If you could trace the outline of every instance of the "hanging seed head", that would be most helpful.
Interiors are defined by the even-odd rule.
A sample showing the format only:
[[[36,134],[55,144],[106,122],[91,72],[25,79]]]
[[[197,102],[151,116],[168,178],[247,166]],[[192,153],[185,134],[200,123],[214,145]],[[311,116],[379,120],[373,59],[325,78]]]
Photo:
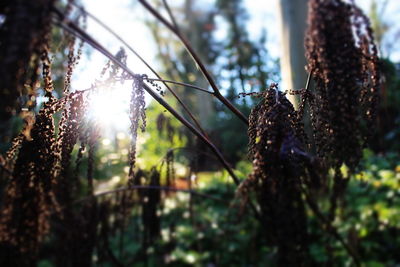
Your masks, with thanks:
[[[133,85],[130,104],[130,117],[131,127],[130,127],[132,139],[131,138],[131,143],[129,157],[129,166],[130,168],[129,173],[130,181],[132,181],[133,173],[136,161],[136,144],[139,126],[141,130],[144,133],[146,126],[145,99],[144,96],[143,79],[139,76],[136,77],[134,77]]]
[[[341,0],[310,0],[309,5],[308,27],[305,40],[307,62],[307,68],[316,82],[315,98],[310,102],[311,108],[311,118],[318,154],[334,166],[339,166],[344,163],[352,169],[356,166],[360,158],[364,139],[364,135],[361,129],[366,120],[371,122],[373,112],[376,108],[379,74],[377,62],[376,48],[373,42],[372,31],[366,18],[353,2],[345,2]]]
[[[304,151],[302,125],[300,117],[286,97],[284,93],[278,91],[277,87],[274,83],[267,91],[261,94],[262,100],[252,111],[249,118],[249,156],[253,162],[253,170],[246,181],[239,187],[239,192],[246,197],[250,192],[255,192],[262,213],[263,221],[267,230],[267,239],[271,245],[278,246],[278,260],[282,266],[290,265],[297,261],[304,261],[307,249],[307,236],[305,211],[300,189],[301,177],[305,175],[305,163],[310,160],[310,156]]]
[[[249,128],[248,132],[249,138],[249,156],[253,161],[253,174],[254,180],[267,179],[265,178],[281,166],[283,160],[287,161],[291,157],[298,154],[304,153],[302,146],[303,139],[302,132],[302,124],[298,116],[293,107],[282,92],[278,91],[277,86],[274,84],[265,92],[262,100],[252,111],[249,117]]]
[[[166,116],[162,113],[160,113],[157,117],[156,122],[157,130],[160,136],[164,136],[165,132],[166,134],[168,139],[171,144],[173,143],[173,138],[176,132],[176,130],[174,126],[172,125],[171,118]]]
[[[67,57],[68,59],[67,64],[67,68],[64,80],[64,86],[63,91],[64,95],[68,94],[70,89],[71,79],[74,68],[77,63],[79,59],[82,47],[78,47],[78,53],[79,54],[75,55],[75,47],[74,49],[76,38],[73,36],[67,36],[68,40],[68,53]]]
[[[143,75],[142,76],[143,80],[145,81],[153,87],[156,91],[160,93],[161,96],[164,96],[165,95],[165,91],[163,91],[161,86],[156,82],[153,80],[149,79],[147,75],[145,74]]]
[[[12,177],[7,186],[0,219],[0,241],[5,242],[13,246],[22,253],[35,253],[44,236],[48,232],[50,227],[49,220],[50,212],[58,209],[58,205],[55,199],[53,188],[56,182],[53,176],[53,169],[56,159],[54,152],[55,142],[53,118],[54,112],[57,110],[51,100],[44,107],[36,117],[35,123],[31,132],[32,140],[23,139],[13,171]]]
[[[59,153],[61,164],[62,169],[68,168],[70,161],[70,155],[77,140],[80,134],[81,126],[83,123],[85,111],[87,110],[87,100],[82,92],[77,92],[69,94],[65,109],[63,111],[59,126],[59,131],[57,141],[57,152]]]
[[[124,65],[126,65],[127,57],[127,55],[123,47],[122,46],[115,56],[115,58],[119,61]],[[121,70],[119,66],[112,63],[111,68],[109,75],[110,78],[116,77],[117,75]],[[120,75],[123,76],[123,75],[124,74]]]
[[[5,20],[0,28],[0,63],[0,75],[2,78],[0,81],[0,102],[2,109],[0,116],[2,120],[9,119],[15,112],[18,106],[17,99],[22,95],[28,94],[31,96],[35,96],[36,82],[38,77],[39,59],[43,53],[47,51],[49,44],[49,34],[52,26],[50,11],[54,1],[52,0],[46,0],[42,1],[30,1],[26,2],[14,1],[7,1],[4,6],[5,16]],[[22,103],[22,107],[29,106],[29,103]]]

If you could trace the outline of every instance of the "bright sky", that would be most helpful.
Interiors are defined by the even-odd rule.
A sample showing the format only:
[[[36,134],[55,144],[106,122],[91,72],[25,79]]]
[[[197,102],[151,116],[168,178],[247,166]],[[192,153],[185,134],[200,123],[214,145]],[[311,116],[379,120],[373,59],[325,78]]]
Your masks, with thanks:
[[[156,48],[150,33],[142,23],[144,18],[150,14],[137,2],[128,0],[83,0],[84,7],[111,27],[114,31],[120,35],[154,67],[157,68],[157,61],[155,57],[157,52]],[[270,55],[277,59],[280,54],[278,17],[277,10],[277,0],[264,1],[244,0],[244,3],[248,10],[250,19],[248,28],[250,36],[256,38],[264,27],[267,31],[267,48]],[[93,114],[98,117],[106,128],[118,130],[125,130],[129,124],[127,113],[129,102],[131,85],[128,83],[113,90],[101,95],[94,101]],[[101,71],[107,60],[98,52],[92,51],[89,55],[85,55],[78,67],[73,82],[74,88],[78,90],[88,88]],[[94,22],[88,18],[88,32],[113,53],[117,52],[121,46],[118,41]],[[396,20],[400,11],[400,0],[389,0],[384,13],[384,21],[390,26],[394,25],[393,30],[399,30],[399,24]],[[134,55],[128,52],[128,67],[138,73],[146,73],[151,77],[150,73],[142,63],[136,59]],[[371,0],[355,0],[367,13],[370,6]],[[392,54],[392,60],[400,61],[400,50]],[[198,0],[202,5],[206,5],[213,0]],[[377,0],[381,4],[386,0]],[[169,1],[175,4],[177,1]]]

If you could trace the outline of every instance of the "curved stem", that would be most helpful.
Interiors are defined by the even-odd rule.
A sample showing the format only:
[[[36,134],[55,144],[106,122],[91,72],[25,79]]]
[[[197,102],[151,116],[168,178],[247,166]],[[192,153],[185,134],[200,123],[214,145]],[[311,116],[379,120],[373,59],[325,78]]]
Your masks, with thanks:
[[[204,76],[209,83],[212,88],[214,92],[215,97],[225,105],[229,109],[240,119],[246,124],[248,125],[248,119],[228,100],[222,95],[210,73],[208,71],[203,63],[200,58],[194,50],[187,39],[176,30],[174,26],[167,21],[163,16],[144,0],[139,0],[140,3],[151,13],[162,23],[178,37],[181,41],[198,66]]]
[[[311,69],[308,75],[305,87],[305,90],[308,90],[311,82],[312,72],[312,71]]]
[[[172,11],[171,10],[167,1],[168,0],[163,0],[163,3],[173,24],[175,28],[176,31],[180,33],[180,30],[175,18],[173,15]]]
[[[158,81],[166,83],[170,83],[183,86],[186,87],[190,87],[197,90],[214,95],[214,93],[203,88],[190,84],[179,82],[174,81],[170,80],[160,79],[149,78],[145,78],[145,80],[154,81]]]

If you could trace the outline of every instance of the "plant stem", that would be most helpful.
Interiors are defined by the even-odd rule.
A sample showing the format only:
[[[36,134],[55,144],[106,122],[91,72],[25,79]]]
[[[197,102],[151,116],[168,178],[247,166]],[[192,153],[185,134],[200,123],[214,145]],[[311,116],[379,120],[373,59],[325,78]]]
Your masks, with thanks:
[[[163,3],[168,13],[169,17],[170,17],[176,31],[180,33],[180,30],[175,18],[168,4],[167,0],[163,0]]]
[[[143,79],[145,80],[154,81],[158,81],[166,83],[170,83],[186,87],[189,87],[206,93],[214,95],[214,93],[203,88],[190,84],[179,82],[174,81],[170,80],[161,79],[147,78]]]
[[[229,109],[240,119],[246,124],[248,125],[248,119],[228,100],[222,95],[210,73],[208,71],[203,63],[200,58],[194,50],[187,39],[171,24],[156,10],[144,0],[139,0],[140,3],[151,13],[162,23],[178,37],[184,45],[187,50],[192,57],[206,79],[208,81],[214,92],[215,97],[225,105]]]

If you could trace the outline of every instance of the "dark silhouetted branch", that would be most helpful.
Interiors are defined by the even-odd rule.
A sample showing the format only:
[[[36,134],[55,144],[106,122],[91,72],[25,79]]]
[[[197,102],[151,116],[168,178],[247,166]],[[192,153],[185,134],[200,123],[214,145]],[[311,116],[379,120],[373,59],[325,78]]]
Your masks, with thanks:
[[[166,83],[170,83],[186,87],[189,87],[200,91],[214,95],[214,93],[203,88],[190,84],[179,82],[174,81],[170,80],[159,79],[149,78],[145,78],[145,80],[156,81],[158,81]]]
[[[139,0],[140,3],[155,17],[170,30],[180,39],[189,53],[192,57],[206,79],[212,88],[214,92],[215,97],[220,101],[237,116],[241,120],[248,125],[248,119],[230,102],[222,95],[210,73],[208,71],[203,63],[200,58],[194,50],[187,39],[170,23],[156,10],[149,4],[144,0]]]

